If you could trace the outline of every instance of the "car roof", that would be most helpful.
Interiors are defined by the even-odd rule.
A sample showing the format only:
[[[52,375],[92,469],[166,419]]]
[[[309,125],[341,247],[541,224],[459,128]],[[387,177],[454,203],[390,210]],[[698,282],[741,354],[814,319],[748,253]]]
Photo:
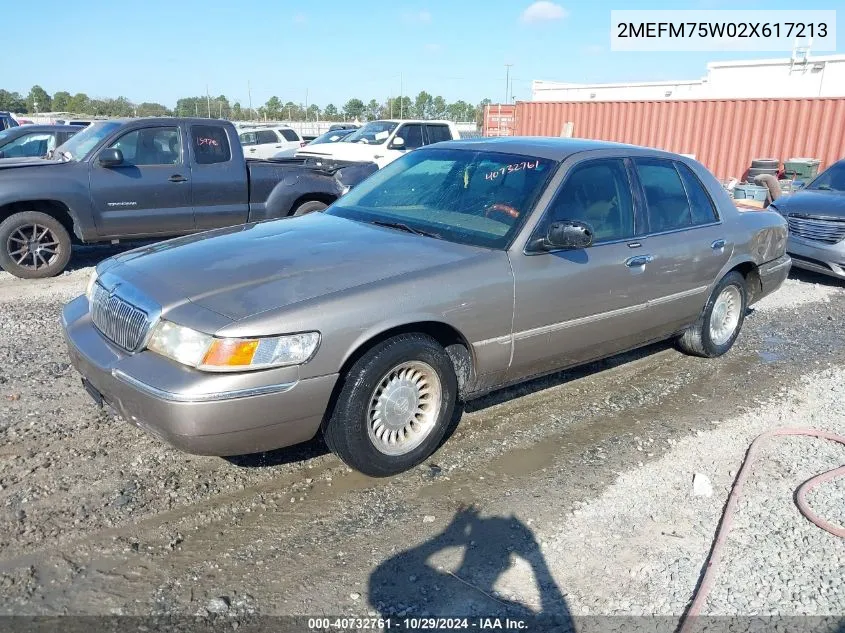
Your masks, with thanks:
[[[78,126],[62,125],[32,124],[28,124],[17,127],[8,129],[13,130],[21,135],[36,132],[72,131],[76,132],[82,129]]]
[[[437,147],[448,147],[478,151],[486,151],[519,154],[560,161],[576,153],[601,150],[624,149],[641,156],[646,155],[679,158],[679,156],[662,150],[600,140],[572,138],[538,137],[479,137],[448,141],[436,144]]]

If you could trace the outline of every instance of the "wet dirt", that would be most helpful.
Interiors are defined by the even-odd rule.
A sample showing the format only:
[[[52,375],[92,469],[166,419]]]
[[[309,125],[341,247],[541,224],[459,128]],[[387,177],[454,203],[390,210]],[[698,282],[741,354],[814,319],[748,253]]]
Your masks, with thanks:
[[[425,561],[426,543],[439,543],[431,555],[448,557],[458,516],[517,517],[537,541],[539,553],[546,526],[554,526],[580,504],[598,495],[618,474],[664,454],[673,440],[707,429],[791,386],[799,376],[845,360],[845,293],[838,286],[827,300],[751,312],[736,347],[723,358],[708,360],[686,357],[665,343],[527,383],[468,403],[459,425],[443,447],[422,467],[388,480],[374,480],[348,470],[317,441],[291,449],[227,460],[185,455],[92,407],[65,360],[56,318],[64,292],[82,291],[87,275],[83,269],[16,302],[0,292],[0,307],[6,324],[0,333],[0,548],[0,614],[208,614],[209,603],[222,595],[244,612],[264,614],[442,612],[452,604],[447,585],[421,593],[412,567],[394,578],[391,593],[382,586],[386,561]],[[479,609],[497,610],[495,598],[468,588]],[[523,531],[502,527],[497,546],[520,547],[512,538]],[[407,550],[420,551],[420,560],[400,558]],[[408,596],[385,605],[379,595]],[[801,277],[798,285],[820,283]]]

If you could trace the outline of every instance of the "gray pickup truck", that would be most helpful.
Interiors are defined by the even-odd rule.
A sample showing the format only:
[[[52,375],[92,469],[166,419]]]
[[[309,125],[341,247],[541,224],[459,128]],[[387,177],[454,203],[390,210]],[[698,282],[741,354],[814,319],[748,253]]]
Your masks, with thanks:
[[[378,168],[375,164],[313,163],[306,159],[271,161],[245,160],[235,127],[227,121],[179,118],[149,118],[102,121],[93,124],[56,149],[51,157],[5,161],[0,164],[0,267],[21,278],[42,278],[59,274],[68,265],[73,244],[166,238],[226,226],[302,214],[323,209]]]

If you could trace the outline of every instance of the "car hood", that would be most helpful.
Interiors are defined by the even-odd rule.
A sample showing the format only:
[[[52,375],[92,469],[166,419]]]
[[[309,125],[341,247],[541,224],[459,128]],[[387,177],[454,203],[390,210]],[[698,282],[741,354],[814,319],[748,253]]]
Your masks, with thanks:
[[[0,169],[9,168],[15,168],[37,166],[44,166],[65,164],[54,160],[50,160],[38,157],[11,157],[9,158],[0,158]]]
[[[376,154],[384,154],[386,150],[385,144],[377,145],[372,145],[364,143],[358,143],[338,142],[336,143],[320,144],[313,146],[306,146],[300,149],[296,152],[296,156],[301,157],[309,156],[333,158],[337,160],[354,162],[363,161],[372,161]]]
[[[102,268],[119,276],[124,272],[129,280],[142,280],[142,290],[163,304],[164,309],[187,300],[235,321],[264,312],[409,273],[471,258],[487,250],[375,226],[319,213],[304,216],[231,227],[147,246],[117,256]]]
[[[845,193],[832,191],[825,191],[803,190],[780,198],[774,203],[778,210],[787,214],[805,214],[811,216],[823,216],[839,218],[845,218]]]

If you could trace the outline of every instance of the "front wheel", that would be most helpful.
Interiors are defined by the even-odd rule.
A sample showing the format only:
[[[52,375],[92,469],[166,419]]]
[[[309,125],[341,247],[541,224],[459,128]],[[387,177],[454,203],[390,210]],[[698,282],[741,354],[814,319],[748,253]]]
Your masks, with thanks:
[[[293,213],[294,216],[299,216],[311,213],[325,210],[328,206],[328,205],[320,201],[307,201],[298,206]]]
[[[324,427],[323,434],[329,448],[349,466],[367,475],[381,477],[397,474],[418,465],[433,453],[442,441],[454,413],[457,391],[457,379],[449,356],[435,340],[423,334],[402,334],[378,344],[363,355],[348,371],[333,410]]]
[[[727,274],[715,287],[705,307],[696,323],[686,330],[678,340],[678,346],[683,352],[693,355],[710,358],[720,356],[728,351],[733,345],[743,325],[747,304],[747,292],[746,279],[739,273],[734,271]]]
[[[44,213],[34,211],[18,212],[0,223],[0,267],[16,277],[30,279],[52,277],[62,272],[68,264],[71,254],[71,238],[64,226],[55,218]]]

